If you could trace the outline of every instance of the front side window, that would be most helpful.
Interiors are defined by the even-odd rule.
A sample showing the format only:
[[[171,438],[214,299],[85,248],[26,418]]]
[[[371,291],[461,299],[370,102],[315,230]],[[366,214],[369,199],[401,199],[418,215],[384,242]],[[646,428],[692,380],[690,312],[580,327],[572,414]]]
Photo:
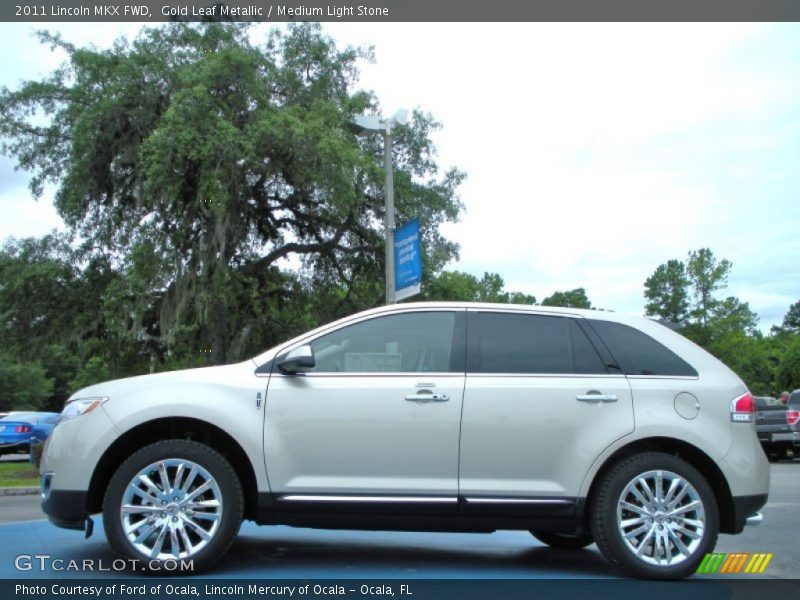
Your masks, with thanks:
[[[393,373],[450,372],[458,369],[458,362],[453,355],[455,326],[455,312],[415,312],[377,317],[348,326],[317,338],[311,344],[317,365],[308,372],[317,373]]]

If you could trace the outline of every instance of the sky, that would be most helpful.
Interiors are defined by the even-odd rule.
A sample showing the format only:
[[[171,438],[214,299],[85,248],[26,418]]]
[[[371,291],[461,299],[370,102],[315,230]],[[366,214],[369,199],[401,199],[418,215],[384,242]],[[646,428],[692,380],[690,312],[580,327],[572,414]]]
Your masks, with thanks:
[[[501,274],[508,290],[530,293],[541,300],[555,291],[584,287],[594,306],[631,314],[644,314],[643,281],[661,264],[704,246],[734,263],[725,294],[737,296],[759,314],[762,331],[779,322],[800,295],[800,24],[615,24],[545,23],[401,24],[332,23],[323,28],[342,45],[374,46],[376,62],[361,64],[360,88],[374,90],[387,116],[402,107],[430,112],[444,127],[434,135],[441,169],[455,166],[468,174],[459,194],[466,209],[459,223],[445,225],[443,232],[461,245],[460,260],[448,267],[480,276],[487,271]],[[0,157],[0,238],[40,235],[62,224],[51,205],[52,187],[38,203],[31,200],[25,172],[15,172],[12,159]],[[0,29],[0,84],[14,89],[22,79],[41,77],[58,65],[62,57],[37,43],[34,25],[2,23]],[[48,24],[74,44],[108,46],[116,36],[136,34],[137,24],[88,24]],[[267,25],[253,30],[254,42],[264,38]]]

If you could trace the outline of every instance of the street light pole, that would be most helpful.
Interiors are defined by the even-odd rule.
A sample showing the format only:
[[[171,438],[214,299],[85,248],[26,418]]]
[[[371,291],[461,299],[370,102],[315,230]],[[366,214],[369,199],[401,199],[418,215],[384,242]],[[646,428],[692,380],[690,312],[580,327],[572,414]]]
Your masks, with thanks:
[[[395,284],[394,243],[395,222],[394,213],[393,178],[392,144],[391,131],[391,121],[387,121],[384,135],[384,156],[386,177],[385,182],[385,265],[385,295],[386,305],[396,303]]]
[[[374,132],[382,132],[384,139],[384,163],[386,176],[385,183],[385,292],[386,305],[396,303],[394,252],[394,234],[396,225],[394,211],[393,176],[392,146],[391,129],[394,124],[405,125],[408,121],[408,111],[400,108],[391,118],[384,120],[376,116],[356,116],[352,125],[357,135],[361,136]]]

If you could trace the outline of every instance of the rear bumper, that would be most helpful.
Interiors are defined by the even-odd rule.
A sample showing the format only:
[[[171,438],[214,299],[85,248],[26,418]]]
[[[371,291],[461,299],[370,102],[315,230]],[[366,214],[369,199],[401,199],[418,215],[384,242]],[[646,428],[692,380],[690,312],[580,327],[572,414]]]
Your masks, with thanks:
[[[767,493],[757,495],[733,497],[733,530],[724,533],[741,533],[747,524],[755,525],[761,522],[763,518],[758,511],[766,504],[768,497]],[[758,516],[762,517],[759,520]]]
[[[84,531],[88,515],[87,508],[87,492],[79,491],[50,490],[42,502],[42,509],[47,515],[50,522],[59,527]]]
[[[30,450],[30,441],[18,442],[7,442],[0,445],[0,453],[11,453],[23,451],[28,453]]]
[[[771,434],[771,441],[774,443],[790,443],[791,445],[800,446],[800,433],[796,432],[787,432],[783,433],[775,433]]]

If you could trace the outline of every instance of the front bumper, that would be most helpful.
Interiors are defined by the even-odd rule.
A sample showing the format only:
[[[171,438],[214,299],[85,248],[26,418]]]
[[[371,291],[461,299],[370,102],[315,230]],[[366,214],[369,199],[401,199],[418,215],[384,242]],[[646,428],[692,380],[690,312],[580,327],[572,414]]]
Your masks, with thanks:
[[[45,474],[42,479],[43,496],[42,507],[43,512],[47,514],[49,521],[58,527],[85,531],[88,517],[87,506],[87,492],[79,491],[54,490],[50,489],[45,492],[45,477],[50,474]]]

